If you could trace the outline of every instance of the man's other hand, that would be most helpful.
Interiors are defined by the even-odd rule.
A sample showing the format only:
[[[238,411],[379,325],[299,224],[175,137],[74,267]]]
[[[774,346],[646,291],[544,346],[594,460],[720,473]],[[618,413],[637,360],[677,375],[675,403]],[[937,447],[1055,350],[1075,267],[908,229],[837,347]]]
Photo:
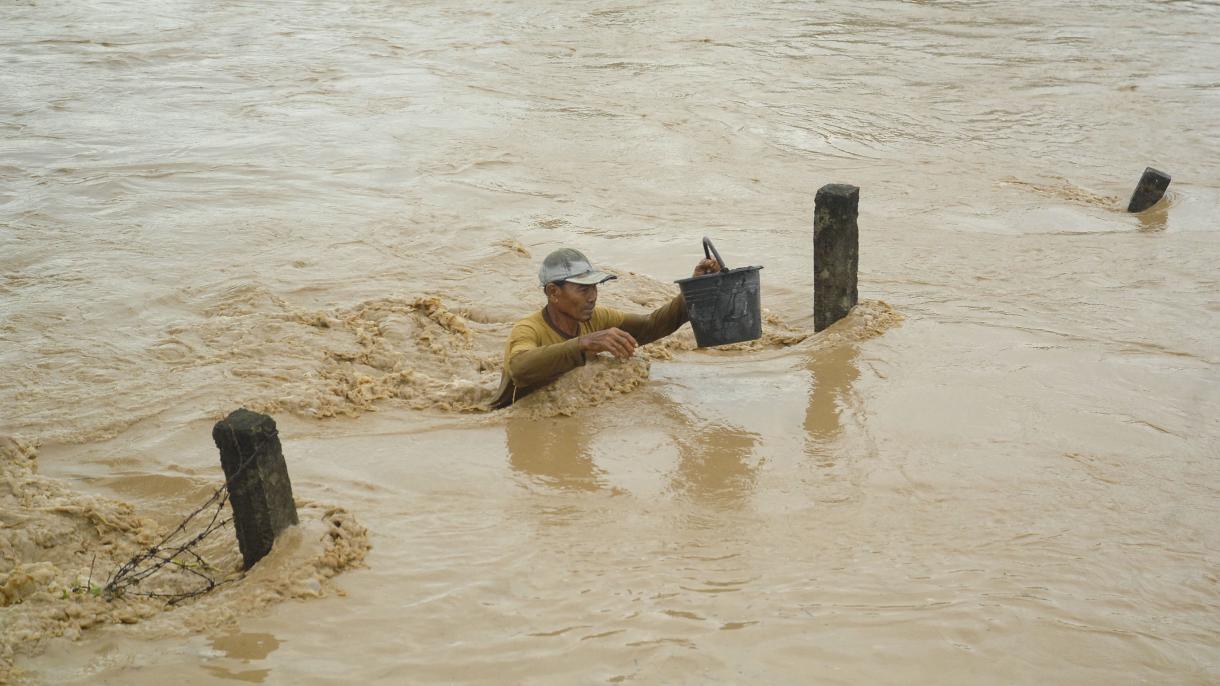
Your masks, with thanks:
[[[693,275],[695,277],[709,274],[718,273],[720,270],[720,265],[715,259],[709,258],[705,258],[699,262],[694,270]]]
[[[608,352],[620,359],[626,359],[631,357],[638,344],[630,334],[618,328],[612,328],[588,334],[579,339],[579,345],[582,351],[593,352]]]

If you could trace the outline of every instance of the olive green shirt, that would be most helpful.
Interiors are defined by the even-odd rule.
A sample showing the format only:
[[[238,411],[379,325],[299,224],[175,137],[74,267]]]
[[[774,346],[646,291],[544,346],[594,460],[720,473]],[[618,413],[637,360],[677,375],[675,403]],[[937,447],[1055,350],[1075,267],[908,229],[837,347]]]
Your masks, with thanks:
[[[584,364],[596,354],[580,351],[578,338],[587,334],[616,327],[632,335],[640,346],[670,335],[689,319],[683,296],[678,295],[671,301],[648,315],[630,314],[606,307],[596,307],[589,321],[579,323],[579,332],[574,336],[568,336],[552,324],[546,314],[545,308],[517,322],[510,333],[505,350],[504,368],[499,392],[490,405],[494,408],[506,407],[530,392],[553,381],[564,373]]]

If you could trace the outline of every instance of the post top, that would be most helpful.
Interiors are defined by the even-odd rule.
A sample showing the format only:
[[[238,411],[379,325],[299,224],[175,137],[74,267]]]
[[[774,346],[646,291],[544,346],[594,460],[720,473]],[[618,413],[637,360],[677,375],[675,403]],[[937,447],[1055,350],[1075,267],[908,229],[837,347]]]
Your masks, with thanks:
[[[1143,177],[1152,176],[1165,179],[1166,181],[1171,180],[1171,176],[1163,171],[1150,167],[1146,167],[1143,173]]]
[[[1161,200],[1171,181],[1171,177],[1164,172],[1148,166],[1143,173],[1132,195],[1127,208],[1127,212],[1136,213],[1141,212],[1153,206]]]
[[[853,185],[845,184],[832,183],[822,186],[817,192],[815,198],[815,202],[820,202],[824,200],[845,200],[849,201],[858,200],[859,192],[859,187]]]
[[[251,411],[245,408],[240,408],[232,412],[217,424],[218,426],[223,424],[237,431],[257,429],[269,429],[274,431],[276,427],[273,418],[267,415]]]

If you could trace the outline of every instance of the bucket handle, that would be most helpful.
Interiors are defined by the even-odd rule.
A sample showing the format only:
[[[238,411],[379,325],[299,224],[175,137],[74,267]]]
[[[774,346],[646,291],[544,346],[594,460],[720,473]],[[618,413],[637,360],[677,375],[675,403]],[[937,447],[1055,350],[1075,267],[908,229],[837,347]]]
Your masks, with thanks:
[[[705,253],[705,257],[710,258],[714,255],[716,260],[718,263],[721,271],[727,271],[728,269],[720,255],[712,243],[710,237],[704,236],[702,240],[703,248]]]

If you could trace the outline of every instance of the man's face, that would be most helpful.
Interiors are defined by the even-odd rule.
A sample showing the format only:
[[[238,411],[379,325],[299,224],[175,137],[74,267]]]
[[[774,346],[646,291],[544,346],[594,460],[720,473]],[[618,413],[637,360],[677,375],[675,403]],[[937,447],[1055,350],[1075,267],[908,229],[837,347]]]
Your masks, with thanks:
[[[591,319],[598,296],[598,285],[583,285],[564,282],[566,283],[548,285],[548,295],[551,296],[550,302],[563,314],[580,322],[586,322]]]

